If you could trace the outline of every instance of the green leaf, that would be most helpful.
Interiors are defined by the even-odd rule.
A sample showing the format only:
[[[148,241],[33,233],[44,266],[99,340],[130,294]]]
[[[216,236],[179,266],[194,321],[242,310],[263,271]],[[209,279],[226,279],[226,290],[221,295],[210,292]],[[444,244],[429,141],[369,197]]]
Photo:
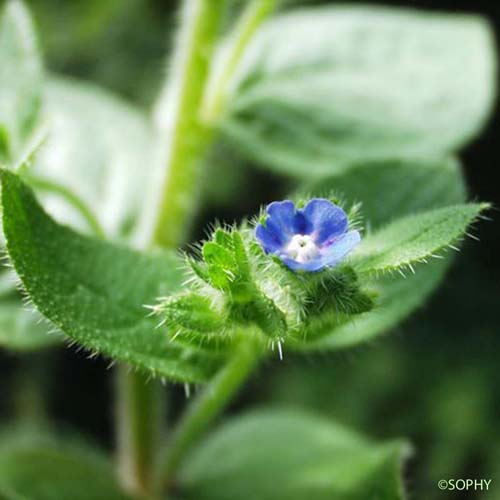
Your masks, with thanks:
[[[355,162],[416,155],[433,155],[457,150],[478,134],[491,110],[495,93],[496,58],[492,33],[487,21],[477,16],[440,14],[370,6],[338,6],[300,9],[279,16],[263,27],[245,53],[233,85],[233,96],[219,126],[225,135],[240,151],[263,166],[288,174],[311,177],[342,171]]]
[[[398,441],[382,444],[376,444],[326,419],[294,411],[262,411],[234,419],[226,424],[198,446],[186,459],[178,479],[178,484],[186,499],[207,500],[302,500],[309,498],[316,500],[357,500],[364,498],[395,500],[404,498],[401,474],[401,464],[408,452],[408,447],[404,442]]]
[[[210,283],[213,287],[231,293],[233,301],[245,301],[248,297],[250,288],[250,295],[254,289],[251,283],[250,267],[243,239],[237,230],[227,231],[219,228],[213,233],[212,241],[208,241],[203,244],[202,251],[202,256],[206,266],[191,262],[190,264],[196,275],[204,281]]]
[[[21,1],[20,0],[7,1],[0,18],[0,161],[8,162],[16,158],[23,148],[25,142],[33,131],[38,117],[41,101],[42,64],[35,32],[29,12]]]
[[[156,329],[158,320],[149,316],[145,306],[154,303],[157,297],[179,289],[182,281],[179,261],[173,253],[141,254],[121,246],[82,236],[54,222],[43,210],[35,199],[32,192],[16,175],[4,170],[1,174],[4,230],[9,256],[30,298],[41,313],[73,340],[87,349],[130,364],[135,367],[154,374],[184,381],[201,381],[213,372],[214,359],[203,357],[199,353],[181,348]]]
[[[203,257],[207,265],[208,273],[214,286],[221,289],[229,289],[233,277],[233,273],[236,269],[236,264],[231,251],[217,243],[209,241],[203,245]]]
[[[153,152],[153,132],[144,112],[136,108],[109,92],[94,85],[67,78],[53,78],[47,82],[44,98],[45,113],[48,125],[48,136],[37,153],[30,173],[38,177],[61,185],[75,194],[93,211],[107,235],[114,238],[130,234],[134,228],[154,173]],[[80,213],[60,196],[41,191],[44,206],[57,220],[88,232],[88,227],[82,220]]]
[[[102,453],[80,443],[76,443],[74,439],[58,441],[35,430],[9,430],[0,439],[0,499],[5,500],[125,500],[129,497],[122,492],[118,486],[111,463]]]
[[[220,331],[224,329],[224,323],[219,312],[214,309],[209,298],[192,293],[190,294],[175,295],[168,298],[161,305],[161,310],[166,320],[167,324],[172,323],[188,330],[194,330],[204,333],[208,333]]]
[[[351,166],[349,170],[341,174],[329,176],[306,184],[301,191],[319,197],[329,197],[333,193],[345,201],[347,206],[359,203],[365,229],[374,230],[400,217],[427,210],[460,203],[466,199],[465,184],[458,161],[452,158],[436,158],[423,160],[410,159],[388,160],[376,162],[365,162]]]
[[[470,224],[474,222],[483,210],[487,209],[489,205],[476,203],[450,206],[400,218],[386,227],[366,237],[352,258],[352,264],[358,273],[369,273],[373,274],[398,270],[407,269],[414,271],[413,266],[439,254],[462,237]]]
[[[109,236],[116,238],[131,233],[144,200],[150,176],[145,175],[145,166],[152,171],[152,132],[144,112],[129,105],[112,94],[93,85],[69,79],[53,78],[46,82],[43,96],[44,114],[47,133],[33,156],[29,169],[28,178],[36,177],[35,185],[46,209],[58,220],[81,230],[89,231],[88,221],[75,206],[83,203]],[[20,300],[17,306],[12,299],[8,304],[0,305],[2,330],[0,344],[15,349],[36,348],[56,342],[59,336],[46,335],[47,326],[35,324],[30,316],[24,312]],[[18,14],[23,12],[21,4],[14,2],[7,8]],[[0,83],[0,103],[2,103],[3,90]]]
[[[369,290],[361,289],[358,277],[352,269],[343,265],[338,271],[329,272],[319,281],[318,286],[313,289],[305,301],[304,312],[305,320],[298,337],[299,343],[293,347],[297,349],[303,348],[303,343],[317,342],[321,337],[330,333],[333,328],[355,321],[355,316],[365,313],[379,306],[376,293]]]
[[[426,210],[459,203],[465,201],[465,188],[458,162],[451,159],[435,160],[404,160],[370,163],[355,166],[347,172],[329,177],[308,185],[305,190],[317,196],[329,195],[333,189],[349,203],[361,202],[366,226],[373,231],[399,217]],[[348,348],[369,340],[381,334],[386,333],[410,314],[434,291],[443,278],[451,260],[449,254],[447,258],[416,267],[416,274],[409,273],[404,279],[398,274],[384,276],[368,283],[377,298],[377,306],[370,312],[357,316],[354,320],[335,326],[326,324],[310,333],[321,340],[298,346],[302,349],[311,349],[316,350]]]
[[[170,337],[176,341],[189,346],[193,346],[210,351],[220,352],[228,348],[233,340],[229,334],[227,319],[223,310],[215,309],[210,298],[194,293],[187,293],[169,296],[156,307],[156,312],[163,318],[161,322],[165,324],[168,329]]]
[[[261,293],[256,295],[251,302],[242,306],[242,310],[238,312],[244,320],[252,322],[258,325],[262,333],[271,339],[279,341],[285,338],[288,328],[285,314],[276,304],[273,300],[264,294]]]
[[[419,267],[415,274],[411,274],[406,277],[386,275],[370,284],[370,288],[376,297],[376,306],[369,312],[357,316],[352,320],[336,326],[329,324],[323,325],[323,331],[317,326],[310,332],[306,332],[306,336],[312,336],[320,340],[300,345],[300,350],[310,350],[341,349],[350,348],[373,339],[377,336],[388,332],[408,316],[426,300],[437,287],[442,280],[450,264],[450,259],[443,259]]]

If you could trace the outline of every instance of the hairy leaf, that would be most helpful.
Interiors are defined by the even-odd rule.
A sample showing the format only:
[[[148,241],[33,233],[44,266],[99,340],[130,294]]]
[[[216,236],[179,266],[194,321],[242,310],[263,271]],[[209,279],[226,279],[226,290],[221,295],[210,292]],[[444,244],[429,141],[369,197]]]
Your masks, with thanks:
[[[213,351],[219,352],[229,347],[234,339],[229,336],[229,326],[224,311],[215,308],[208,297],[194,293],[182,293],[165,298],[157,307],[157,311],[162,317],[162,323],[166,325],[168,334],[177,342]]]
[[[405,278],[398,276],[384,276],[370,284],[370,288],[377,298],[375,307],[369,312],[362,314],[351,320],[337,325],[327,324],[315,324],[313,328],[306,332],[306,336],[311,337],[312,342],[300,345],[301,350],[316,350],[349,348],[370,340],[381,334],[387,333],[408,316],[434,291],[443,278],[450,264],[449,259],[444,259],[418,267],[415,275],[411,274]]]
[[[166,336],[155,330],[158,320],[149,316],[144,305],[153,304],[158,296],[179,289],[181,278],[178,259],[172,253],[142,254],[114,244],[82,236],[54,222],[37,203],[31,190],[24,185],[16,175],[4,170],[1,174],[2,184],[3,220],[8,252],[14,266],[32,301],[43,314],[74,341],[90,350],[130,364],[151,373],[177,380],[196,381],[202,380],[212,371],[213,361],[189,350],[183,349],[169,341]]]
[[[152,134],[144,114],[111,94],[93,85],[69,79],[53,78],[46,82],[43,98],[45,122],[48,133],[33,156],[33,161],[29,168],[29,176],[37,179],[33,184],[42,198],[44,207],[58,220],[82,230],[89,231],[88,223],[73,203],[68,203],[68,194],[79,199],[93,214],[108,235],[115,238],[131,231],[144,200],[149,176],[145,174],[145,165],[151,170]],[[12,299],[8,304],[2,305],[2,331],[0,344],[16,349],[35,348],[55,342],[61,337],[46,334],[48,327],[44,324],[35,324],[31,317],[23,311],[21,303],[16,305]]]
[[[68,442],[67,437],[62,441],[58,441],[46,435],[42,435],[34,430],[10,430],[0,437],[0,498],[6,500],[125,500],[129,497],[122,492],[118,486],[111,463],[104,455],[86,445],[74,442]]]
[[[357,275],[352,269],[344,266],[338,273],[333,272],[321,280],[321,285],[309,296],[305,306],[305,319],[298,333],[298,344],[292,344],[292,348],[304,349],[304,343],[316,343],[324,336],[329,334],[333,329],[345,324],[351,324],[357,316],[364,314],[379,306],[377,293],[365,288],[361,289]]]
[[[409,448],[402,442],[376,444],[343,427],[328,420],[295,411],[280,410],[255,413],[234,419],[226,424],[198,446],[187,458],[178,478],[180,488],[187,499],[206,500],[246,500],[250,499],[269,500],[302,500],[309,498],[316,500],[357,500],[361,498],[379,498],[385,500],[395,500],[404,498],[401,474],[401,463]]]
[[[21,1],[7,1],[0,19],[0,161],[9,162],[15,159],[20,154],[25,142],[33,131],[40,108],[41,96],[42,67],[37,40],[29,13]]]
[[[488,208],[488,204],[463,204],[433,210],[401,218],[365,238],[352,259],[352,264],[359,273],[377,273],[405,269],[413,269],[413,265],[432,257],[462,238],[468,227],[479,215],[484,209]]]
[[[315,8],[304,8],[281,15],[265,25],[246,52],[236,76],[229,108],[220,125],[225,135],[245,154],[264,166],[287,174],[310,176],[338,172],[359,161],[448,152],[458,149],[478,133],[491,109],[494,96],[496,59],[491,31],[486,21],[478,16],[441,14],[370,6],[331,6]]]
[[[29,168],[29,175],[38,179],[34,184],[42,199],[44,206],[56,219],[88,232],[89,226],[73,203],[68,203],[68,195],[83,202],[97,219],[108,235],[115,238],[131,233],[144,200],[150,176],[145,174],[148,170],[152,173],[152,133],[144,113],[104,90],[93,85],[69,79],[53,78],[45,82],[43,96],[37,83],[41,76],[27,74],[30,67],[33,73],[38,60],[34,35],[27,12],[20,2],[10,2],[6,8],[4,27],[8,27],[9,31],[1,31],[12,38],[12,48],[2,37],[0,47],[0,72],[5,70],[7,76],[0,83],[0,110],[8,110],[20,100],[27,107],[31,99],[25,94],[33,85],[33,95],[43,99],[44,127],[47,133],[33,156],[33,161]],[[56,342],[59,337],[46,335],[47,325],[34,323],[31,316],[25,313],[20,302],[16,305],[11,296],[8,304],[2,304],[2,329],[0,344],[16,349],[34,348]],[[4,87],[22,71],[26,81],[16,86],[16,96],[11,96]],[[0,111],[0,138],[4,115]],[[3,63],[8,55],[13,58]],[[0,143],[0,161],[2,156]]]

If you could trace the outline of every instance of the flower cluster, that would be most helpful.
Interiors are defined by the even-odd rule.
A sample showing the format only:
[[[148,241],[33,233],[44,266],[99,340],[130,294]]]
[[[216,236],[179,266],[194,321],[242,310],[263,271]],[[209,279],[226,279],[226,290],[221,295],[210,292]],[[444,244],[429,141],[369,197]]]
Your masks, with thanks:
[[[358,231],[349,229],[348,219],[344,210],[328,200],[316,198],[310,200],[303,209],[298,209],[292,201],[287,200],[269,204],[266,211],[267,216],[264,222],[257,225],[255,234],[257,239],[266,253],[278,256],[287,267],[294,271],[316,272],[326,268],[335,266],[347,256],[360,241],[360,235]]]

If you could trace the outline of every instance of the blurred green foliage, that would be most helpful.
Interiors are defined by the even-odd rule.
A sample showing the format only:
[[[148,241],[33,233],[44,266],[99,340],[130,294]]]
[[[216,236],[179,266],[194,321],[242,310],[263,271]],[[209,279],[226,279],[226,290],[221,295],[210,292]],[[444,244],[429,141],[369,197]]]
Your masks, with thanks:
[[[498,262],[482,264],[488,257],[488,251],[470,243],[454,265],[455,271],[425,311],[398,328],[404,335],[396,335],[345,355],[310,354],[305,360],[288,355],[284,362],[266,370],[246,395],[251,401],[283,403],[315,410],[377,438],[384,439],[401,435],[408,436],[418,451],[411,463],[413,480],[410,489],[416,499],[435,500],[443,498],[436,486],[437,479],[456,477],[500,477],[499,431],[500,395],[498,318],[496,312],[498,300]],[[166,68],[165,55],[176,19],[176,2],[164,0],[29,0],[40,29],[47,67],[51,71],[77,76],[103,85],[148,107],[155,97]],[[259,176],[249,169],[229,170],[228,182],[208,183],[206,198],[217,203],[217,208],[206,212],[205,217],[221,214],[230,220],[254,208],[261,202],[287,191],[291,184],[277,184],[271,175]],[[220,210],[234,194],[233,186],[245,184],[240,206],[233,211]],[[220,146],[212,153],[224,159],[235,153]],[[96,471],[93,464],[89,470],[93,478]],[[84,482],[89,482],[89,472],[85,471]],[[200,227],[207,221],[199,219]]]
[[[59,72],[94,81],[106,87],[111,88],[142,103],[151,103],[162,80],[166,67],[166,54],[174,26],[176,1],[168,0],[77,0],[69,2],[64,0],[29,0],[28,4],[32,10],[39,28],[48,67],[53,71]]]

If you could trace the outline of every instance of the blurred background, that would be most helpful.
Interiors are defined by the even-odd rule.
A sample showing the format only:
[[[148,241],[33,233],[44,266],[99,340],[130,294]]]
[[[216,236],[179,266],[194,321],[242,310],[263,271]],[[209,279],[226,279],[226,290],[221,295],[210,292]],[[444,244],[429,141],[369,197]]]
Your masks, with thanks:
[[[500,348],[500,320],[498,314],[500,295],[500,213],[496,210],[491,213],[496,222],[481,224],[477,232],[482,242],[467,241],[443,285],[427,304],[394,331],[368,345],[341,353],[301,356],[287,355],[283,362],[268,363],[251,382],[230,411],[251,405],[292,405],[307,408],[332,417],[374,438],[408,437],[416,449],[407,471],[409,490],[414,499],[446,498],[435,486],[440,478],[493,478],[492,498],[500,498],[500,375],[498,368]],[[177,2],[163,0],[29,0],[40,31],[48,70],[93,81],[146,108],[150,108],[162,82],[171,31],[175,25]],[[77,427],[90,436],[112,446],[112,377],[106,362],[69,349],[60,348],[36,354],[16,355],[0,351],[0,418],[49,413],[56,416],[60,426]],[[248,166],[244,173],[248,187],[234,206],[230,191],[210,186],[206,192],[207,204],[197,223],[197,236],[203,236],[203,227],[215,218],[231,221],[255,212],[260,204],[272,200],[276,192],[282,192],[284,180]],[[500,206],[500,183],[494,179],[499,157],[497,148],[500,126],[497,112],[481,137],[462,154],[471,199],[486,200]],[[383,3],[438,10],[482,13],[500,30],[500,3],[466,0],[416,0]],[[170,414],[177,414],[183,406],[185,397],[182,388],[172,387]],[[52,389],[41,392],[31,385],[34,378]],[[453,498],[476,498],[473,493],[456,493]]]

